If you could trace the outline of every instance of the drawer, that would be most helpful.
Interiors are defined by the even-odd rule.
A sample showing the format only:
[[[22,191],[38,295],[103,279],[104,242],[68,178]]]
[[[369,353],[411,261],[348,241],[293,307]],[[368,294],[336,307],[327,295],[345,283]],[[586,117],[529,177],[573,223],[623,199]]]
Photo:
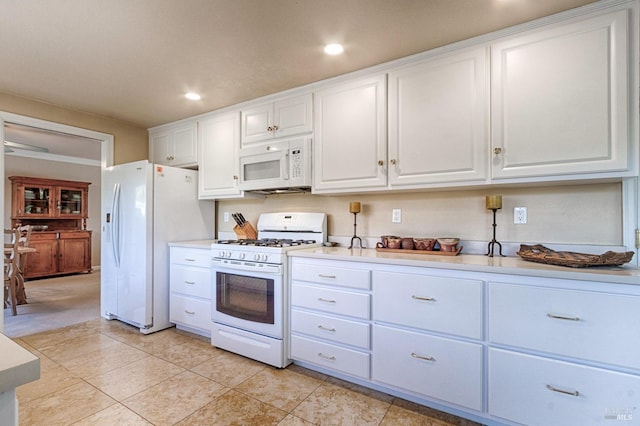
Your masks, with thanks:
[[[345,291],[324,287],[318,287],[294,282],[292,285],[292,306],[301,307],[326,312],[354,317],[368,320],[370,317],[370,295],[368,294]]]
[[[296,360],[309,362],[326,368],[362,378],[369,379],[369,361],[370,355],[368,353],[341,347],[294,335],[291,339],[291,357]]]
[[[474,280],[399,273],[373,271],[374,303],[373,312],[374,320],[479,339],[483,337],[483,281]]]
[[[210,300],[212,291],[211,272],[209,268],[200,268],[178,265],[171,265],[170,270],[170,285],[171,291],[181,293],[187,295],[194,296]]]
[[[640,388],[640,377],[616,372],[496,349],[489,349],[488,409],[491,415],[528,425],[553,425],[630,424],[637,424],[637,407]],[[632,419],[636,422],[617,421]]]
[[[211,302],[186,297],[181,295],[171,294],[170,301],[170,321],[174,323],[178,323],[192,327],[202,329],[210,332],[213,324],[211,318]]]
[[[328,265],[294,261],[292,267],[292,279],[300,281],[348,287],[353,288],[367,290],[371,289],[370,280],[370,271],[368,270],[339,267]]]
[[[170,247],[170,263],[175,264],[194,266],[206,268],[211,268],[211,259],[212,257],[210,249],[201,249],[178,247]]]
[[[489,283],[489,338],[491,342],[520,347],[638,369],[640,369],[640,324],[638,317],[640,310],[640,297],[636,296],[607,294],[592,292],[545,288],[507,284]]]
[[[367,350],[370,349],[370,325],[365,323],[302,311],[294,309],[292,309],[291,328],[293,332],[300,333],[342,344],[354,346]]]
[[[483,376],[483,345],[449,339],[377,325],[373,325],[373,345],[372,376],[373,380],[429,397],[435,398],[477,410],[482,410]]]

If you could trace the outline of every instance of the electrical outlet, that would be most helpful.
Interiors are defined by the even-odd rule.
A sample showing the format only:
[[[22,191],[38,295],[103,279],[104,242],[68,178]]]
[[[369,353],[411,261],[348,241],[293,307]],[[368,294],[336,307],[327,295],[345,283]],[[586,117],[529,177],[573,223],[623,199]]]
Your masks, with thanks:
[[[527,208],[525,207],[515,207],[514,210],[514,224],[526,224],[528,219],[527,214]]]
[[[229,212],[224,212],[223,217],[224,223],[229,222]]]
[[[401,209],[393,209],[392,212],[392,223],[401,223],[402,216]]]

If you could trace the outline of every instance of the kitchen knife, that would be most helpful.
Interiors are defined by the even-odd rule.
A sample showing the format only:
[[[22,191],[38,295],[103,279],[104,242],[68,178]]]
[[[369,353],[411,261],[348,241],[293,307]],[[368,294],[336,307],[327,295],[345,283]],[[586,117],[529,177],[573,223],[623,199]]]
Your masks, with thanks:
[[[241,222],[237,213],[232,213],[232,216],[234,220],[238,226],[242,226]]]
[[[244,223],[245,225],[247,221],[246,220],[242,214],[243,213],[237,213],[241,222],[241,225],[239,226],[244,226]]]

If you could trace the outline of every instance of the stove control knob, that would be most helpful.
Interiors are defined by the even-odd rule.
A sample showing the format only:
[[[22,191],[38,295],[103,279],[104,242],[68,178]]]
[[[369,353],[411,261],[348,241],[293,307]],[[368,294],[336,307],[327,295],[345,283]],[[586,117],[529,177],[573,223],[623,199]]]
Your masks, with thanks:
[[[244,252],[240,252],[238,256],[241,260],[245,259],[245,254]]]
[[[253,258],[255,261],[259,261],[260,259],[260,254],[256,253]]]
[[[227,251],[225,254],[225,257],[230,258],[232,257],[232,253],[231,251]]]
[[[224,251],[222,250],[220,250],[218,254],[218,257],[224,257]]]
[[[262,257],[262,261],[266,262],[268,260],[268,256],[267,254],[263,254]]]

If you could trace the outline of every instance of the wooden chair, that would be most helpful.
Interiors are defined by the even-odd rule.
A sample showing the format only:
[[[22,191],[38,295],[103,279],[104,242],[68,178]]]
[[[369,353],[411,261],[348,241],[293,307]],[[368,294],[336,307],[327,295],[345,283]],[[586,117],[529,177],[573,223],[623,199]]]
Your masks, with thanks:
[[[26,296],[24,276],[26,268],[28,253],[20,253],[18,256],[18,268],[16,277],[17,279],[17,287],[18,291],[17,296],[19,303],[26,303]],[[29,247],[30,238],[33,226],[29,225],[25,225],[17,228],[19,234],[19,238],[18,242],[20,247]]]
[[[4,254],[5,258],[4,263],[4,277],[5,301],[4,306],[6,307],[7,298],[9,302],[10,302],[13,316],[17,315],[17,299],[16,295],[18,262],[18,249],[19,231],[10,229],[4,229]]]

